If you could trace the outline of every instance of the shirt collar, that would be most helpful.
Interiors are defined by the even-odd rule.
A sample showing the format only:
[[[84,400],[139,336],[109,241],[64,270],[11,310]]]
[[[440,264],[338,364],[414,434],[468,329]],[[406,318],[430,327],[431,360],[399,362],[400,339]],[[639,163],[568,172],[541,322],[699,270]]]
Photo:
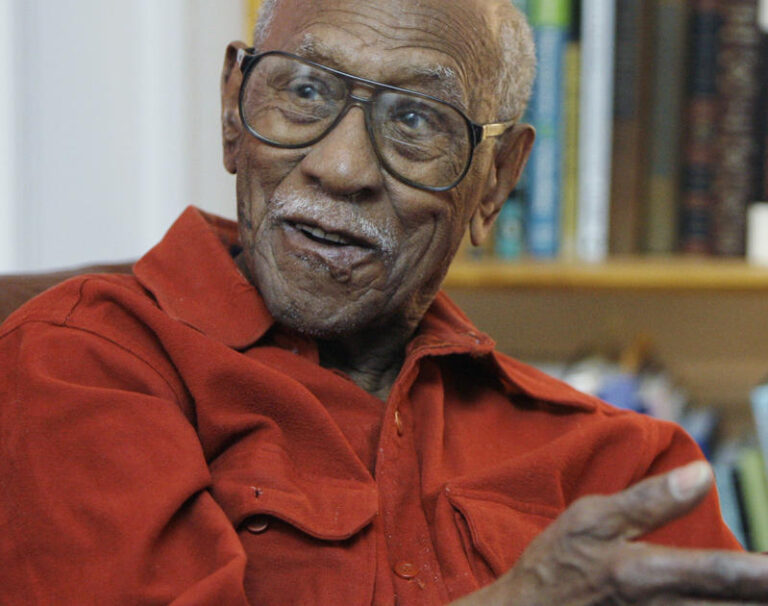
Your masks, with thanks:
[[[409,345],[408,353],[437,356],[444,355],[466,354],[473,358],[482,358],[491,362],[505,392],[510,396],[522,394],[532,399],[545,404],[584,411],[593,411],[597,405],[597,400],[593,397],[578,391],[566,384],[528,365],[497,352],[492,338],[476,328],[460,309],[445,293],[440,292],[422,322],[416,336]]]
[[[262,337],[274,322],[259,294],[238,269],[230,251],[238,245],[237,223],[204,212],[194,207],[188,207],[175,222],[161,241],[135,264],[134,273],[141,284],[153,294],[161,308],[170,316],[235,349],[244,349]]]
[[[171,317],[186,324],[234,349],[245,349],[263,337],[275,322],[258,292],[241,273],[234,262],[231,252],[238,247],[238,228],[235,222],[188,207],[176,221],[161,241],[136,263],[133,272],[141,284],[152,293],[161,308]],[[476,328],[455,303],[441,291],[434,300],[407,349],[407,355],[420,357],[465,354],[474,358],[491,357],[506,391],[511,394],[522,392],[532,398],[552,404],[591,410],[595,408],[595,400],[528,366],[495,352],[495,343],[489,336]]]
[[[161,241],[135,264],[134,273],[143,286],[153,294],[159,305],[168,315],[233,348],[243,349],[259,340],[275,323],[258,292],[241,273],[234,262],[231,251],[239,246],[237,223],[189,206],[175,222]],[[486,353],[493,350],[494,340],[478,330],[455,304],[442,291],[436,298],[421,323],[416,336],[409,346],[409,351],[422,348],[434,350],[449,348],[455,353]]]

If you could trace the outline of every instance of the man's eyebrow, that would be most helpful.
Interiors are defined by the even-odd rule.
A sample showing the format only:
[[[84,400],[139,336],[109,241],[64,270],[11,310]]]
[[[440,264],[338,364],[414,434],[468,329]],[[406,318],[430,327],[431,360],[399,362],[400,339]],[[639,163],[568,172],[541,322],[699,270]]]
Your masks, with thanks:
[[[295,51],[296,54],[304,58],[341,71],[342,59],[342,54],[335,49],[329,46],[309,35],[306,35]]]
[[[467,102],[461,82],[456,70],[449,66],[441,64],[399,66],[395,81],[386,83],[405,88],[411,88],[438,98],[454,105],[467,113]],[[344,54],[309,35],[302,40],[295,52],[301,57],[344,72]]]
[[[397,85],[406,88],[412,87],[417,83],[421,92],[426,92],[431,95],[457,106],[465,112],[467,111],[467,104],[463,88],[457,73],[453,68],[439,64],[432,65],[420,65],[404,66],[398,73]]]

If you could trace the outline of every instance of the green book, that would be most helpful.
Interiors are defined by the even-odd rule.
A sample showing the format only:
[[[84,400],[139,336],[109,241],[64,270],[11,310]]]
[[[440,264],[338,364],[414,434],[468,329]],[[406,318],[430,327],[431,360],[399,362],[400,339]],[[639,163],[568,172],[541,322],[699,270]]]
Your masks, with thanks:
[[[768,551],[768,484],[764,460],[759,448],[750,446],[743,449],[736,466],[739,488],[747,530],[748,540],[748,546],[751,551],[760,552]]]

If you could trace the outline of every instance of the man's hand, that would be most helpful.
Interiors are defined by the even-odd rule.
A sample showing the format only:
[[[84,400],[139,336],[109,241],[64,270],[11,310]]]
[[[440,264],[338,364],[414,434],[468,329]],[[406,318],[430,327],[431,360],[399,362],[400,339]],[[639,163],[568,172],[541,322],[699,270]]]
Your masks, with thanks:
[[[575,502],[551,525],[532,542],[512,569],[491,585],[456,602],[454,606],[496,606],[679,605],[768,603],[768,556],[727,551],[680,549],[658,546],[633,540],[690,511],[702,500],[711,487],[712,474],[704,462],[695,462],[666,474],[647,479],[616,495],[585,497]]]

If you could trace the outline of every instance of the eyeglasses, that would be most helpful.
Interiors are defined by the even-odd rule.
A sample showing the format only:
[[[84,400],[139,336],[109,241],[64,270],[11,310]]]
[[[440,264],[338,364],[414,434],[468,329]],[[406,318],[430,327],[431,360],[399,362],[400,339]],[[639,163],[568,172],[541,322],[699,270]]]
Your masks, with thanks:
[[[255,55],[253,49],[242,49],[238,56],[243,78],[239,101],[242,121],[250,133],[263,142],[276,147],[292,149],[313,145],[330,132],[354,105],[363,109],[367,131],[380,164],[392,175],[403,183],[427,191],[445,191],[457,186],[469,169],[475,148],[485,139],[499,136],[514,125],[515,121],[485,124],[474,123],[457,107],[432,96],[361,78],[330,68],[282,51],[270,51]],[[352,88],[361,86],[371,90],[370,96],[363,98],[352,93]]]

